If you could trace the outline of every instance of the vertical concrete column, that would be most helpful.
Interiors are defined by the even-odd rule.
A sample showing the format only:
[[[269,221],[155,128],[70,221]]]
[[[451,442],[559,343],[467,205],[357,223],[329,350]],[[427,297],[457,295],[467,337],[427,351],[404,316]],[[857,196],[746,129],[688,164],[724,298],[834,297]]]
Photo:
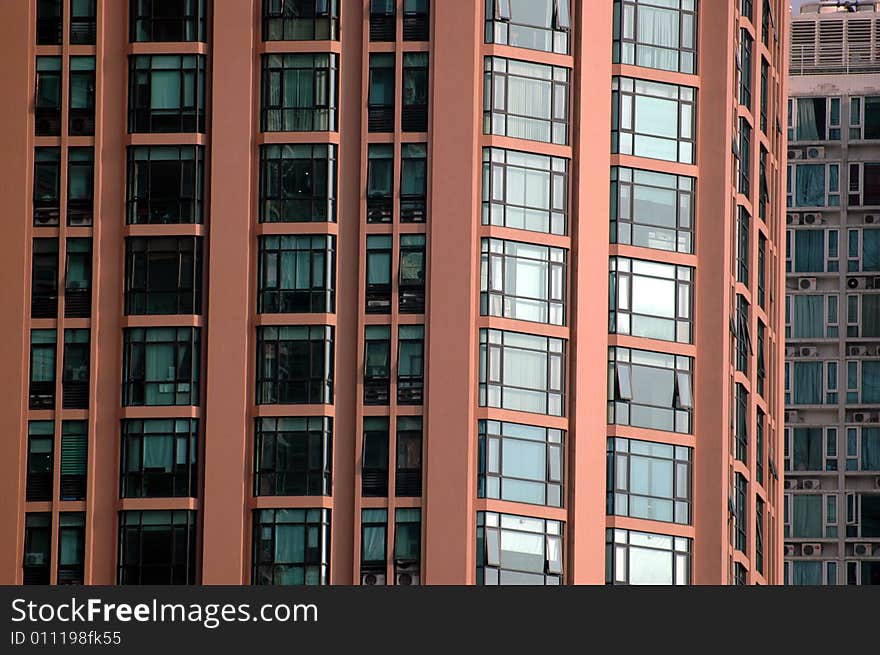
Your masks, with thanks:
[[[478,237],[481,171],[478,145],[481,132],[482,92],[482,62],[479,56],[483,30],[482,1],[472,0],[465,2],[434,2],[433,47],[432,58],[443,65],[434,67],[431,94],[433,104],[431,189],[432,213],[429,219],[429,250],[427,337],[426,451],[425,528],[424,584],[450,584],[473,583],[475,576],[475,547],[476,421],[478,345],[476,322],[478,313],[479,249]]]
[[[255,179],[253,163],[257,154],[253,139],[258,60],[255,55],[256,27],[255,1],[214,2],[209,94],[211,135],[210,162],[208,268],[207,322],[203,342],[205,392],[203,401],[205,469],[203,514],[202,579],[203,584],[241,584],[249,581],[247,547],[249,540],[247,445],[251,392],[249,386],[249,363],[253,358],[254,341],[249,290],[252,283],[251,253],[255,246],[252,210]]]

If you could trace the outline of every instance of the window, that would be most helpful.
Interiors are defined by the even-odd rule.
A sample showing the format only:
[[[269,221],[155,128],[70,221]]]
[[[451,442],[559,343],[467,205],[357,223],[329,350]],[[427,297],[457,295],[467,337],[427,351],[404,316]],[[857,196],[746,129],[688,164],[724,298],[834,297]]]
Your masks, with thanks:
[[[256,399],[257,404],[333,404],[334,356],[334,327],[313,324],[312,326],[266,326],[257,328]]]
[[[423,400],[424,378],[424,325],[400,325],[398,334],[397,391],[397,403],[403,405],[421,405]]]
[[[824,295],[806,294],[789,294],[786,298],[787,327],[786,334],[787,338],[802,339],[836,338],[839,332],[838,323],[838,303],[839,297],[835,294]]]
[[[130,419],[122,421],[121,457],[122,469],[120,476],[121,489],[120,496],[124,498],[196,497],[198,493],[197,479],[198,475],[198,419]]]
[[[861,229],[848,229],[848,251],[847,272],[880,272],[880,229],[862,228]],[[852,283],[848,280],[848,287],[852,288]]]
[[[391,277],[392,235],[367,235],[366,274],[366,284],[365,309],[368,314],[390,314],[391,309]]]
[[[62,0],[39,0],[36,4],[36,45],[61,45],[63,32],[62,27],[62,10],[63,12]]]
[[[613,77],[612,82],[612,152],[617,153],[690,164],[695,163],[695,114],[696,88],[623,77]]]
[[[129,133],[205,133],[205,55],[137,55],[130,57],[129,88]]]
[[[70,28],[70,41],[72,45],[94,45],[96,42],[96,12],[97,14],[96,0],[72,0],[71,5]]]
[[[567,276],[566,264],[567,254],[564,249],[514,241],[483,238],[481,242],[481,315],[493,316],[558,325],[565,325],[566,282]]]
[[[804,427],[800,428],[786,427],[785,432],[785,471],[803,472],[834,471],[838,470],[838,431],[836,427]],[[858,458],[858,436],[855,431],[851,434],[847,432],[846,450]],[[854,459],[851,464],[847,461],[846,468],[858,469],[858,460]]]
[[[812,208],[835,207],[840,206],[840,195],[839,164],[789,164],[787,170],[787,207],[806,207]]]
[[[734,432],[735,448],[735,456],[737,460],[742,462],[747,463],[748,453],[748,415],[749,395],[744,386],[740,383],[736,383],[735,388],[734,400],[735,414]]]
[[[693,360],[689,357],[625,348],[614,347],[609,349],[609,423],[691,434],[692,430],[693,399],[692,384]]]
[[[870,493],[846,493],[847,517],[846,538],[864,538],[873,539],[880,538],[880,494]]]
[[[849,140],[871,140],[880,139],[880,96],[868,96],[864,97],[850,97],[850,119]]]
[[[559,416],[564,416],[565,398],[564,390],[565,370],[565,340],[543,337],[515,332],[487,329],[480,329],[480,350],[479,405],[484,406]]]
[[[770,200],[769,193],[769,186],[767,174],[767,164],[768,152],[761,144],[759,154],[759,180],[758,203],[758,216],[767,224],[767,207]]]
[[[476,585],[562,585],[564,575],[563,560],[563,522],[492,512],[477,512],[477,564]]]
[[[789,574],[790,580],[786,580],[786,583],[797,586],[819,586],[823,585],[823,562],[819,561],[797,560],[793,560],[785,563],[791,567]]]
[[[366,416],[363,420],[363,443],[362,462],[361,495],[365,497],[386,497],[388,493],[389,439],[389,417]]]
[[[64,329],[64,338],[63,368],[62,377],[62,408],[67,409],[87,409],[89,402],[90,341],[89,328],[84,329]]]
[[[740,28],[740,48],[738,61],[739,71],[739,103],[747,108],[751,111],[752,105],[752,70],[753,64],[752,57],[754,40],[749,32],[746,28]]]
[[[747,512],[746,501],[747,482],[744,476],[740,473],[736,473],[735,478],[735,489],[734,502],[735,512],[734,535],[735,536],[734,543],[735,548],[741,552],[746,553],[747,536],[746,519]]]
[[[55,401],[55,376],[57,331],[53,329],[33,329],[31,333],[30,360],[29,409],[54,409]]]
[[[736,261],[737,281],[743,284],[748,288],[750,284],[749,267],[750,269],[750,245],[751,241],[750,228],[750,217],[748,212],[743,205],[737,205],[736,240]]]
[[[203,170],[204,148],[200,146],[133,146],[128,148],[127,224],[203,223]]]
[[[134,42],[159,41],[163,42],[174,41],[206,41],[205,21],[206,17],[205,0],[132,0],[130,10],[130,40]]]
[[[764,502],[761,498],[756,496],[755,523],[755,538],[756,542],[755,553],[755,564],[756,570],[760,573],[764,573]]]
[[[430,0],[404,0],[403,29],[403,41],[428,41],[430,37]]]
[[[90,316],[91,304],[91,258],[92,242],[91,238],[67,238],[67,245],[65,281],[65,318],[86,318]]]
[[[738,191],[749,199],[751,195],[751,126],[745,117],[739,117],[739,138],[737,158],[738,160]]]
[[[198,405],[200,397],[199,391],[200,371],[200,328],[132,328],[124,330],[123,367],[123,406],[143,406]]]
[[[369,40],[372,42],[392,42],[396,40],[396,0],[370,0],[369,27]]]
[[[755,472],[756,482],[763,485],[764,481],[765,455],[765,450],[764,446],[765,440],[764,435],[766,420],[766,416],[760,408],[757,408],[756,413],[755,433],[756,437],[756,449]]]
[[[837,404],[838,362],[834,361],[786,361],[785,366],[786,383],[785,388],[786,396],[785,403],[796,405],[812,405]]]
[[[692,539],[620,529],[607,529],[606,534],[606,583],[617,585],[690,585],[691,553]]]
[[[366,325],[365,329],[364,364],[364,405],[388,405],[390,401],[391,353],[391,330],[389,325]]]
[[[757,323],[757,354],[756,389],[758,394],[766,400],[765,391],[765,384],[767,375],[765,349],[766,333],[766,329],[764,323],[759,319]]]
[[[67,225],[72,226],[92,226],[94,203],[94,149],[90,147],[68,147],[68,187],[67,210]]]
[[[568,196],[568,159],[497,148],[483,148],[482,224],[561,235],[567,234]]]
[[[611,257],[610,262],[610,310],[609,332],[692,344],[693,268],[622,257]]]
[[[95,56],[71,56],[70,61],[69,90],[69,136],[89,136],[94,135],[95,125]]]
[[[394,128],[395,80],[395,55],[391,53],[372,53],[369,57],[368,119],[368,132],[393,132]]]
[[[315,416],[310,417],[255,418],[254,496],[329,496],[331,492],[332,442],[332,418]]]
[[[399,497],[419,497],[422,493],[422,416],[398,416],[397,421],[397,436],[395,482],[395,495]]]
[[[749,310],[749,304],[742,294],[736,294],[735,356],[736,370],[745,373],[748,377],[749,369],[749,360],[750,356],[753,352],[753,347],[752,343]]]
[[[264,41],[329,40],[339,40],[339,0],[263,0],[262,31]]]
[[[117,585],[194,585],[196,581],[196,512],[189,510],[151,511],[121,511],[119,518],[119,540]]]
[[[34,151],[33,211],[33,224],[38,227],[58,225],[60,213],[60,184],[61,176],[60,147],[36,147]]]
[[[429,54],[425,52],[404,52],[403,57],[402,84],[403,82],[402,100],[401,131],[406,132],[427,132],[428,128],[429,64]]]
[[[739,562],[734,562],[733,581],[734,586],[743,586],[747,585],[747,569],[743,564]]]
[[[760,130],[768,135],[769,94],[769,87],[770,69],[768,61],[762,56],[761,59],[760,99]],[[766,39],[767,32],[765,28],[764,35]]]
[[[401,586],[418,585],[420,581],[421,539],[421,508],[396,508],[395,515],[394,553],[395,577],[395,584]]]
[[[788,138],[789,142],[817,142],[829,140],[840,140],[840,98],[818,97],[805,98],[801,97],[789,99],[789,115]]]
[[[28,440],[26,486],[26,501],[51,502],[53,495],[54,445],[54,421],[28,421]]]
[[[846,361],[847,371],[847,404],[880,404],[880,360],[872,359],[864,360],[850,360]]]
[[[335,237],[327,235],[313,236],[273,235],[258,237],[259,250],[257,311],[261,313],[335,313]]]
[[[411,143],[401,143],[401,179],[400,202],[400,223],[422,223],[426,222],[427,204],[427,144]]]
[[[317,54],[301,53],[297,54],[268,54],[262,56],[262,98],[261,129],[265,132],[288,131],[337,131],[338,68],[339,55],[330,53]]]
[[[611,240],[616,243],[690,254],[694,252],[695,179],[691,177],[671,175],[652,171],[618,167],[613,167],[611,175]]]
[[[609,438],[607,444],[607,514],[650,520],[672,522],[687,525],[692,524],[692,488],[692,449],[683,447],[644,441],[619,438]]]
[[[404,313],[420,314],[425,312],[426,254],[425,244],[426,238],[424,234],[401,234],[400,238],[399,269],[399,312]]]
[[[563,507],[564,445],[564,432],[558,429],[490,420],[479,420],[477,497],[557,507]]]
[[[268,144],[260,147],[261,164],[260,187],[260,222],[266,223],[287,222],[336,222],[336,146],[331,144]]]
[[[758,235],[757,277],[757,288],[758,304],[761,308],[766,310],[766,290],[767,286],[766,281],[766,272],[767,268],[766,264],[767,256],[767,240],[763,232],[759,230]]]
[[[80,501],[86,499],[87,483],[88,439],[88,423],[84,420],[64,420],[62,424],[61,435],[60,500],[65,501]]]
[[[847,294],[847,336],[851,337],[874,338],[880,338],[880,294],[859,293],[861,294]]]
[[[393,144],[368,144],[368,151],[366,203],[367,217],[367,223],[390,223],[392,219],[394,186],[394,175]]]
[[[696,0],[614,0],[614,39],[613,62],[691,74],[696,74],[697,23]]]
[[[361,509],[361,564],[362,584],[369,585],[386,585],[387,546],[388,528],[388,509]]]
[[[58,311],[58,240],[54,238],[33,238],[32,258],[31,305],[31,318],[56,318]]]
[[[848,205],[872,207],[880,206],[880,163],[849,163],[849,182]]]
[[[787,237],[788,245],[786,256],[787,272],[803,273],[839,272],[839,234],[837,230],[789,228]]]
[[[51,513],[25,513],[23,572],[23,585],[48,585],[50,581],[51,553]]]
[[[486,0],[486,19],[485,42],[569,55],[569,42],[571,23],[569,0]]]
[[[125,315],[146,315],[201,314],[202,280],[202,238],[184,236],[180,237],[126,237],[126,260]]]
[[[34,106],[35,118],[35,136],[61,136],[62,72],[62,58],[58,56],[37,56],[36,61],[36,94]]]
[[[61,512],[59,516],[58,559],[57,585],[70,584],[82,585],[84,578],[85,541],[85,512]]]
[[[791,506],[791,510],[785,536],[795,538],[824,538],[823,523],[823,516],[824,498],[822,494],[787,494],[788,502]]]
[[[568,105],[570,69],[499,57],[486,57],[484,68],[484,114],[483,133],[562,145],[569,145],[568,127],[569,113]]]

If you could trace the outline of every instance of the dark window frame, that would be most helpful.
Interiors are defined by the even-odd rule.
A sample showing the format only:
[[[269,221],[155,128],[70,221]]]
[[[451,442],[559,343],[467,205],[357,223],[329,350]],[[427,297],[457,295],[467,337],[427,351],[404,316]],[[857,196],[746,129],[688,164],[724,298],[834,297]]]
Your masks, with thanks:
[[[117,585],[158,584],[194,585],[197,577],[196,559],[197,551],[196,510],[125,510],[119,512],[119,531],[117,565]],[[163,546],[169,546],[164,560],[158,559],[157,539],[164,540]]]
[[[262,132],[338,132],[339,55],[335,53],[278,53],[261,55],[261,94],[260,115]],[[310,104],[301,106],[287,106],[285,102],[287,77],[292,85],[297,75],[310,75],[312,91]]]
[[[200,405],[201,353],[201,329],[196,327],[151,327],[149,328],[127,328],[123,330],[123,361],[122,400],[123,406],[196,406]],[[172,379],[154,380],[147,378],[146,365],[148,344],[153,344],[153,347],[170,346],[174,363],[173,366]],[[154,387],[157,394],[171,394],[173,402],[148,402],[148,394]],[[152,335],[163,338],[152,340],[147,338]],[[163,333],[171,332],[171,339]],[[173,389],[162,390],[165,386]]]
[[[190,236],[161,236],[157,237],[125,237],[125,282],[124,289],[125,315],[198,315],[202,313],[203,238]],[[164,278],[171,283],[168,273],[173,273],[173,283],[163,286],[157,278]]]
[[[257,326],[255,387],[256,405],[289,404],[334,404],[334,327],[325,325],[303,326]],[[308,376],[282,375],[282,357],[308,369]],[[288,351],[295,344],[306,344],[307,353],[281,352],[282,348]],[[297,384],[303,388],[296,391]]]
[[[205,82],[206,55],[198,54],[178,55],[130,55],[129,60],[128,133],[138,133],[205,133]],[[152,86],[157,73],[173,73],[177,75],[178,89],[178,103],[176,107],[152,107]],[[170,65],[176,59],[176,66]]]
[[[331,496],[333,419],[321,416],[306,417],[255,417],[254,444],[254,496]],[[287,466],[279,463],[279,455],[282,451],[285,455],[284,460]],[[298,445],[300,452],[295,452]]]
[[[251,585],[311,584],[326,585],[329,581],[331,533],[331,518],[329,509],[304,508],[290,509],[279,508],[258,510],[253,511],[253,529],[251,571]],[[277,551],[278,525],[302,526],[302,562],[276,562]],[[301,573],[301,581],[285,582],[282,577],[291,573]],[[314,534],[315,540],[311,544],[311,538]]]
[[[199,419],[177,418],[173,419],[126,419],[121,421],[120,498],[193,498],[198,496]],[[151,462],[160,466],[146,466],[148,446],[157,438],[172,442],[163,448],[171,462]]]
[[[127,150],[127,177],[126,224],[199,224],[203,222],[204,204],[203,198],[204,170],[204,146],[196,145],[170,146],[129,146]],[[175,182],[176,189],[168,188],[165,193],[160,193],[160,187],[168,186],[169,181]]]
[[[259,222],[264,223],[337,222],[337,146],[333,144],[265,144],[260,147],[260,191]],[[288,185],[293,187],[293,191],[286,189]]]
[[[339,16],[339,0],[262,0],[262,40],[266,42],[273,41],[338,41],[340,29]]]
[[[166,17],[153,17],[152,0],[132,0],[129,13],[130,20],[129,33],[129,41],[134,42],[206,42],[206,0],[178,0],[181,9]]]

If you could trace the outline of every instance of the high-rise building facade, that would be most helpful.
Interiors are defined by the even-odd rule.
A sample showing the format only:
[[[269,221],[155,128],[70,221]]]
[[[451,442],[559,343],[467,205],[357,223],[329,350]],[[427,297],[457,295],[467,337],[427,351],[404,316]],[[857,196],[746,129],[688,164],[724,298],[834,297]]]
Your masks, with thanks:
[[[2,111],[6,213],[0,353],[6,365],[0,479],[5,535],[0,551],[2,581],[35,583],[420,584],[768,584],[782,577],[783,243],[787,11],[782,0],[235,0],[32,0],[2,4],[7,98]]]
[[[840,3],[807,3],[791,22],[788,136],[786,352],[785,506],[785,583],[803,585],[880,585],[880,2]]]

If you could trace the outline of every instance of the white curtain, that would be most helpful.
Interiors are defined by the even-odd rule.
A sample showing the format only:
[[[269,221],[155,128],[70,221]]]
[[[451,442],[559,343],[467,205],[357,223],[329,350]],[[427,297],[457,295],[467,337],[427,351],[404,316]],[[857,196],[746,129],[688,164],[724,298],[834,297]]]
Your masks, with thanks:
[[[639,5],[637,22],[638,28],[638,65],[667,70],[678,70],[678,49],[680,41],[679,28],[679,11]]]

